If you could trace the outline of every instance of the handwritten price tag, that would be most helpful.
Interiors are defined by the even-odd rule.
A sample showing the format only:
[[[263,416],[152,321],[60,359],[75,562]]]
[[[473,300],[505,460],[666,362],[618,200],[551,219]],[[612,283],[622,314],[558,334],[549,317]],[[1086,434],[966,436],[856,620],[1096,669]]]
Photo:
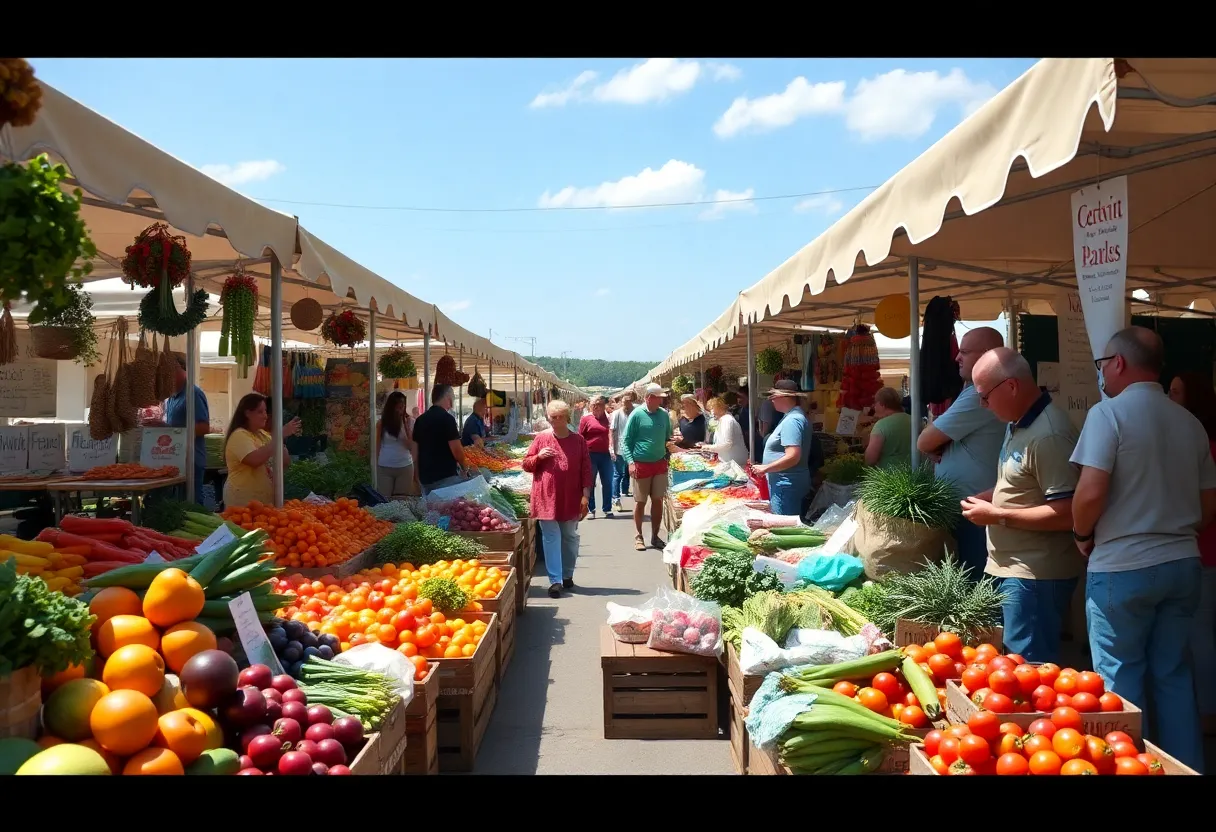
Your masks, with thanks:
[[[219,527],[196,547],[196,554],[205,554],[230,542],[236,539],[232,532],[225,523]]]
[[[155,551],[151,551],[142,563],[149,564],[167,563],[167,561]]]
[[[273,648],[269,643],[250,594],[246,591],[229,603],[229,609],[236,626],[238,636],[247,657],[251,664],[263,664],[271,668],[275,675],[283,674],[284,670]]]

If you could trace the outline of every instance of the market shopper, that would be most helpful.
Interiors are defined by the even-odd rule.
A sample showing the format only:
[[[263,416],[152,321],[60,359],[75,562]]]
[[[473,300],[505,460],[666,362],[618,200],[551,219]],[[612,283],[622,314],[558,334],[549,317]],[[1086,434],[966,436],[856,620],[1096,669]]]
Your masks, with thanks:
[[[739,423],[731,413],[724,399],[716,397],[709,400],[708,406],[718,425],[711,443],[698,442],[696,447],[716,454],[720,460],[734,462],[742,468],[747,464],[747,450]]]
[[[1079,549],[1087,558],[1086,611],[1093,665],[1111,690],[1146,709],[1145,735],[1181,762],[1202,773],[1203,749],[1188,646],[1201,595],[1201,569],[1197,533],[1216,517],[1216,466],[1203,425],[1184,408],[1169,400],[1159,383],[1165,354],[1159,335],[1143,327],[1130,327],[1115,333],[1096,362],[1101,390],[1111,397],[1091,406],[1071,461],[1082,468],[1072,507],[1073,533]]]
[[[421,493],[414,461],[416,452],[409,418],[406,414],[407,404],[405,394],[400,391],[393,391],[387,397],[381,413],[377,432],[377,487],[381,495],[390,499],[398,495],[416,496]]]
[[[659,537],[659,530],[662,519],[662,502],[667,493],[668,479],[668,442],[673,434],[670,415],[661,405],[665,392],[661,386],[651,382],[645,389],[645,406],[634,409],[627,422],[622,437],[621,448],[635,491],[633,514],[636,533],[634,545],[637,552],[646,550],[642,529],[647,500],[650,504],[651,537],[650,546],[662,550],[665,544]]]
[[[202,506],[204,477],[207,458],[205,437],[210,431],[210,421],[208,401],[200,386],[195,385],[193,390],[194,400],[193,450],[194,456],[194,501]],[[164,422],[167,427],[185,428],[187,416],[186,386],[188,378],[185,357],[175,353],[177,365],[175,369],[176,393],[165,401],[163,406]]]
[[[1197,699],[1205,734],[1216,734],[1216,522],[1199,532],[1198,541],[1202,570],[1200,607],[1196,614],[1191,643],[1191,650]],[[1211,378],[1200,373],[1184,372],[1174,378],[1169,386],[1169,396],[1171,400],[1187,408],[1203,425],[1214,457],[1216,457],[1216,392]]]
[[[999,455],[999,466],[994,489],[962,500],[963,518],[987,533],[989,555],[985,572],[995,578],[1003,597],[1003,639],[1007,649],[1033,663],[1060,662],[1060,645],[1064,622],[1084,564],[1072,539],[1072,499],[1079,473],[1068,461],[1077,443],[1077,432],[1066,412],[1052,402],[1051,395],[1039,389],[1027,360],[1012,349],[1000,347],[986,352],[974,365],[971,389],[981,403],[1008,426]]]
[[[626,423],[634,408],[634,392],[630,390],[622,394],[620,406],[613,411],[610,417],[610,452],[613,464],[613,476],[612,495],[614,510],[624,512],[621,502],[622,496],[631,496],[629,475],[625,458],[621,452],[622,438]]]
[[[591,399],[590,406],[591,412],[581,418],[577,431],[587,444],[593,475],[593,481],[589,499],[589,519],[595,519],[596,513],[594,478],[599,477],[601,489],[601,497],[607,519],[613,517],[612,493],[613,473],[613,463],[611,454],[609,417],[606,412],[606,401],[604,396],[598,395]]]
[[[882,387],[875,395],[873,411],[877,419],[870,432],[864,455],[865,465],[882,468],[910,464],[911,454],[911,417],[903,411],[901,395],[894,388]]]
[[[223,494],[225,508],[242,507],[256,501],[266,504],[274,504],[274,499],[271,460],[275,450],[270,432],[266,429],[269,421],[268,398],[258,393],[248,393],[239,401],[229,425],[224,447],[224,456],[227,473]],[[301,421],[297,416],[282,427],[283,438],[299,434]],[[290,457],[285,446],[279,446],[279,459],[285,471],[290,464]]]
[[[414,421],[413,438],[417,452],[417,475],[424,495],[438,489],[458,484],[466,479],[467,465],[456,422],[450,411],[454,402],[453,388],[448,385],[434,385],[431,395],[432,406]]]
[[[676,442],[676,447],[685,450],[692,450],[698,443],[706,441],[708,432],[707,425],[702,405],[693,394],[683,394],[680,400],[680,406],[681,414],[678,421],[680,438]]]
[[[475,399],[472,405],[472,412],[465,420],[461,434],[461,444],[465,447],[475,445],[480,448],[484,446],[484,438],[490,434],[485,419],[488,407],[485,397],[483,397]]]
[[[531,501],[531,514],[539,523],[546,570],[550,583],[548,593],[551,598],[560,598],[562,590],[575,588],[573,578],[579,547],[578,523],[587,516],[593,483],[592,467],[586,441],[579,434],[569,430],[570,408],[563,400],[553,400],[547,405],[546,414],[551,428],[538,434],[530,446],[522,462],[523,469],[533,474]]]
[[[811,474],[806,462],[814,435],[801,404],[804,394],[795,382],[788,380],[777,381],[768,393],[768,399],[780,420],[765,442],[762,464],[753,467],[755,473],[766,476],[770,495],[770,510],[772,514],[799,516],[805,499],[811,489]]]
[[[921,431],[917,440],[917,449],[936,463],[936,477],[954,482],[961,497],[984,494],[994,487],[997,476],[999,454],[1005,438],[1005,427],[991,411],[983,406],[972,382],[973,369],[977,361],[990,350],[1005,346],[1002,334],[990,327],[979,327],[965,333],[956,356],[964,388],[945,411]],[[961,519],[954,530],[961,562],[970,569],[971,579],[978,580],[983,575],[988,557],[988,543],[985,529],[966,519]]]

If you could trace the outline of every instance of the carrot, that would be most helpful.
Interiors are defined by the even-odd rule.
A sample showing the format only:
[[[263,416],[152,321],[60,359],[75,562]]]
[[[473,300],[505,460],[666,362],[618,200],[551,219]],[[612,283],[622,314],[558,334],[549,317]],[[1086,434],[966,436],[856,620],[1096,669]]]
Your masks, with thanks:
[[[62,530],[70,533],[93,536],[98,535],[122,534],[130,531],[134,528],[131,523],[117,518],[101,519],[71,515],[65,515],[59,525]]]
[[[91,561],[83,565],[83,576],[86,578],[93,577],[113,570],[118,568],[132,565],[132,561]]]
[[[74,555],[88,555],[91,551],[91,547],[77,546],[67,546],[58,548],[55,550],[61,554]]]
[[[76,546],[90,546],[90,553],[86,556],[93,560],[114,560],[128,562],[142,561],[142,557],[136,553],[119,548],[113,545],[72,534],[59,530],[57,540],[59,545]]]
[[[52,527],[48,527],[40,531],[35,540],[56,544],[58,540],[59,529]],[[89,547],[91,552],[91,542]]]
[[[119,533],[109,533],[101,534],[86,532],[76,532],[79,534],[85,535],[91,540],[114,545],[118,545],[122,543],[123,534]]]

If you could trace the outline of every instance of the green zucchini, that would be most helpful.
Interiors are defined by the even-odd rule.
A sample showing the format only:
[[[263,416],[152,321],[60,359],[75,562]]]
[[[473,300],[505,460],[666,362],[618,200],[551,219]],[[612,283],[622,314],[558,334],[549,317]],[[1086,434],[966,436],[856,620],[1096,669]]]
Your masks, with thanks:
[[[90,588],[123,587],[135,590],[146,589],[160,572],[169,568],[177,568],[185,571],[193,569],[203,558],[200,554],[183,559],[164,563],[146,563],[120,567],[87,579],[83,582],[83,586]]]
[[[242,541],[236,540],[219,547],[206,554],[200,562],[191,570],[190,575],[205,589],[219,576],[228,562],[242,548]]]
[[[270,562],[259,562],[228,573],[209,587],[205,595],[210,598],[218,598],[249,589],[287,571],[281,568],[275,568]]]

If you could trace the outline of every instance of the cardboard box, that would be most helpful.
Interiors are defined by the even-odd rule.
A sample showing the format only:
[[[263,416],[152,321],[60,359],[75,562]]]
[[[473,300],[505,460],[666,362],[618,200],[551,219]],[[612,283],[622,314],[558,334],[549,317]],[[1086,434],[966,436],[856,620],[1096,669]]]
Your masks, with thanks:
[[[349,765],[352,775],[381,775],[379,734],[372,734],[367,737],[364,747]]]
[[[1084,733],[1101,737],[1112,731],[1122,731],[1130,735],[1137,744],[1142,740],[1142,711],[1131,702],[1124,700],[1125,711],[1113,712],[1081,713]],[[959,682],[950,679],[946,684],[946,694],[948,715],[951,722],[965,723],[972,714],[980,710],[971,700]],[[1050,717],[1048,712],[1000,714],[1002,721],[1012,722],[1025,729],[1036,720]]]
[[[406,706],[399,702],[387,716],[382,720],[378,737],[379,774],[390,774],[399,773],[401,759],[405,752],[407,739],[406,732]]]
[[[912,644],[924,644],[932,640],[941,632],[940,628],[919,622],[903,619],[899,619],[896,624],[896,630],[894,638],[894,646],[901,647],[908,646]],[[999,650],[1003,650],[1003,627],[995,627],[979,634],[983,640],[977,643],[990,643]]]
[[[1197,775],[1198,773],[1180,762],[1149,741],[1144,741],[1143,746],[1148,753],[1155,755],[1161,761],[1167,775]],[[926,753],[923,745],[917,744],[909,747],[910,761],[908,773],[914,775],[941,776],[933,767]]]

